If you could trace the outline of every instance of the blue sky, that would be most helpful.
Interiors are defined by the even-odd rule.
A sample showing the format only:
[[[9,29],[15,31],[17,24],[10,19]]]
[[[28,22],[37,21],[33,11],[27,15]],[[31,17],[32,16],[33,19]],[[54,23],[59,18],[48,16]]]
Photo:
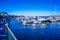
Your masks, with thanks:
[[[28,15],[37,16],[35,15],[39,16],[50,15],[60,15],[60,1],[58,0],[0,0],[0,12],[3,11],[5,11],[9,14],[22,15]],[[58,13],[55,13],[55,9],[56,7],[56,12]]]

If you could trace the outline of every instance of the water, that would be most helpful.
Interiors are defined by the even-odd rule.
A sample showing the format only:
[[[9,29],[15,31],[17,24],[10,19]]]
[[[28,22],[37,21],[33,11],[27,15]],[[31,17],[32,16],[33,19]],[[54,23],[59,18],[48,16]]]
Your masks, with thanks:
[[[45,24],[47,25],[43,24],[39,24],[35,26],[29,25],[24,26],[21,22],[15,19],[10,19],[10,27],[9,27],[15,36],[18,40],[60,40],[60,23],[59,22],[57,23]]]

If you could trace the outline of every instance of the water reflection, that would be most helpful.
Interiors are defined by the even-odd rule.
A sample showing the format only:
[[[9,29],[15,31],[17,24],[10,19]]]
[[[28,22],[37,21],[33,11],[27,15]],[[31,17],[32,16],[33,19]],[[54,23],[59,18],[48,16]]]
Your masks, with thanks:
[[[33,29],[36,29],[37,25],[38,24],[32,24]]]
[[[24,28],[34,29],[45,28],[46,28],[46,25],[48,24],[26,24],[25,23]]]
[[[45,28],[46,24],[41,24],[41,28]]]

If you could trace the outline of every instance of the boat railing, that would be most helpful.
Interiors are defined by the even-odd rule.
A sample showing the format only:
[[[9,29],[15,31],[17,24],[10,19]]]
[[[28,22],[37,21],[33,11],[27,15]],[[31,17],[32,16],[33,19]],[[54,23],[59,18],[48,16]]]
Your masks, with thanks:
[[[17,39],[14,35],[10,29],[7,24],[5,26],[6,30],[6,34],[8,38],[8,40],[17,40]]]
[[[17,40],[17,39],[14,35],[10,28],[9,29],[10,25],[10,18],[3,18],[5,27],[5,32],[7,36],[7,39],[10,40]]]

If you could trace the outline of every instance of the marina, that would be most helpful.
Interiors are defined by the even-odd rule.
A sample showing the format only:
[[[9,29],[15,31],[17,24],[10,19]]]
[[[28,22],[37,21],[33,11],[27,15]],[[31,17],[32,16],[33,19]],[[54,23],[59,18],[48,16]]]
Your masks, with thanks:
[[[60,40],[60,0],[0,0],[0,40]]]
[[[20,18],[19,16],[18,19],[16,18],[18,20],[23,20],[21,22],[24,24],[34,24],[45,23],[45,24],[48,23],[56,22],[60,22],[59,19],[60,21],[60,16],[56,17],[55,16],[51,17],[48,16],[48,18],[43,18],[45,17],[41,18],[40,16],[40,19],[38,15],[37,18],[37,19],[33,17],[32,18],[27,16],[27,18],[24,17],[26,16]],[[55,18],[54,19],[54,17],[55,17]],[[29,19],[28,20],[28,18],[29,18]]]
[[[56,40],[60,40],[59,35],[60,35],[60,31],[59,30],[60,30],[60,23],[57,22],[57,23],[50,23],[50,24],[37,24],[37,25],[36,24],[32,24],[32,25],[24,25],[19,21],[14,19],[11,19],[12,24],[10,24],[11,26],[10,28],[15,36],[19,40],[21,39],[21,40],[32,40],[33,39],[33,40],[44,40],[45,39],[45,40],[55,40],[55,38],[56,38]],[[18,31],[16,32],[16,31]],[[18,36],[18,35],[20,35]],[[14,20],[15,20],[15,21]],[[16,24],[16,25],[15,25]],[[12,25],[13,25],[13,26]],[[15,28],[14,28],[15,27]],[[57,37],[57,38],[56,38]]]
[[[3,15],[0,16],[0,18],[1,20],[0,20],[0,30],[3,30],[3,31],[1,31],[1,33],[0,34],[3,33],[4,35],[0,35],[0,37],[2,37],[2,38],[0,38],[2,40],[4,39],[4,40],[55,40],[55,38],[56,38],[56,40],[60,40],[59,36],[60,37],[60,31],[59,30],[60,30],[60,21],[56,19],[56,21],[54,21],[55,19],[53,21],[51,21],[52,19],[49,18],[49,16],[47,18],[44,16],[44,17],[39,17],[37,16],[37,18],[34,17],[29,17],[28,15],[26,18],[25,16],[13,16],[13,15],[10,15],[8,16],[8,14],[3,17]],[[60,16],[59,17],[57,17],[59,20]],[[2,28],[1,26],[3,26]],[[9,20],[7,21],[7,20]],[[53,22],[55,22],[53,23]],[[3,28],[5,28],[3,29]],[[4,12],[5,13],[5,12]],[[1,14],[2,14],[2,13]],[[3,19],[3,20],[2,20]],[[39,20],[38,20],[39,19]],[[4,26],[3,25],[4,25]],[[4,32],[4,33],[3,32]],[[56,38],[57,37],[57,38]]]

